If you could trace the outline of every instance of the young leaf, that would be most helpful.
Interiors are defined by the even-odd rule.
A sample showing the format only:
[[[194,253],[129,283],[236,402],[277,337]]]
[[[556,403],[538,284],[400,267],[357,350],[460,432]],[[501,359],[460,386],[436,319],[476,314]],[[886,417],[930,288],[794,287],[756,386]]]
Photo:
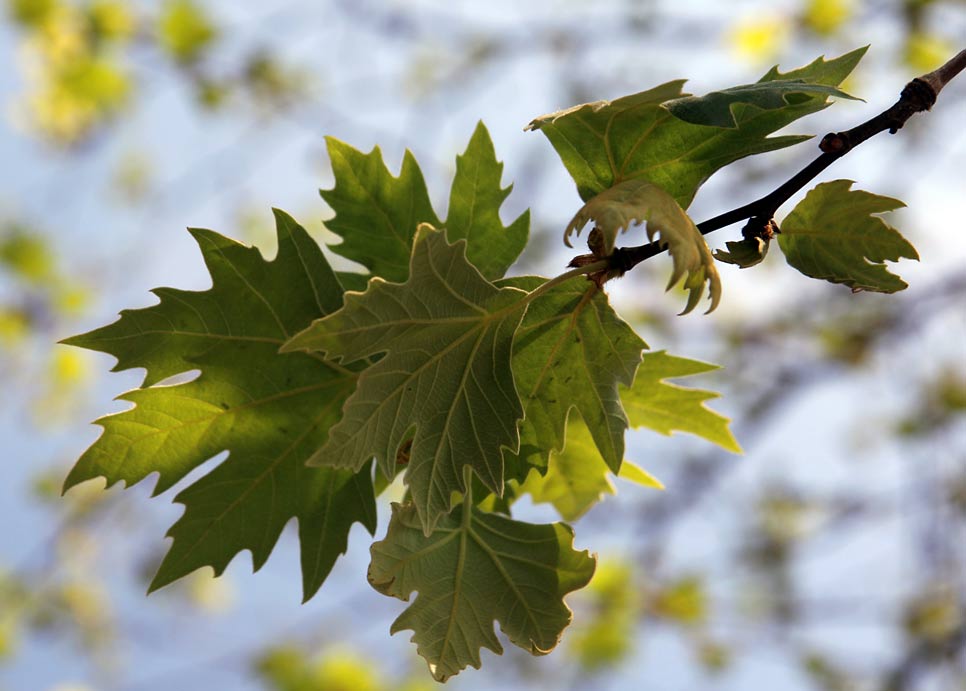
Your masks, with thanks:
[[[707,282],[711,305],[707,311],[711,312],[717,307],[721,294],[721,284],[711,253],[699,230],[675,200],[660,187],[642,180],[629,180],[609,188],[588,201],[577,213],[565,230],[564,238],[569,247],[569,236],[580,231],[591,220],[595,221],[604,241],[604,254],[610,254],[613,250],[618,232],[626,231],[632,224],[646,223],[647,238],[652,241],[659,232],[661,243],[667,245],[674,267],[667,286],[668,291],[686,275],[684,286],[689,292],[688,302],[682,314],[688,313],[698,304]]]
[[[279,251],[275,260],[265,261],[258,252],[208,230],[192,230],[212,276],[213,288],[200,292],[156,288],[159,304],[145,309],[124,311],[116,323],[64,342],[114,355],[118,360],[115,370],[145,367],[145,387],[120,396],[136,407],[98,420],[105,431],[76,464],[65,482],[65,488],[102,475],[110,486],[120,480],[131,486],[153,473],[159,474],[155,494],[165,491],[206,460],[227,449],[229,458],[174,497],[186,510],[168,534],[175,539],[150,588],[156,589],[206,564],[220,574],[238,551],[251,550],[256,571],[265,563],[284,525],[294,516],[299,520],[305,598],[314,594],[346,546],[350,527],[358,520],[372,533],[376,523],[372,482],[365,468],[361,473],[304,467],[306,459],[322,444],[355,383],[356,373],[303,354],[280,356],[277,349],[293,333],[314,318],[339,308],[342,290],[315,242],[290,217],[276,210]],[[199,368],[202,374],[186,384],[150,387],[166,376]]]
[[[573,415],[568,422],[566,445],[562,451],[552,453],[545,474],[541,475],[537,469],[533,469],[515,493],[529,493],[534,503],[551,503],[565,521],[575,521],[582,516],[606,494],[614,494],[615,488],[608,476],[611,470],[601,457],[586,425],[579,415]],[[639,484],[661,489],[663,485],[655,478],[625,459],[620,467],[619,475]]]
[[[500,188],[503,164],[497,160],[491,138],[485,126],[479,122],[464,153],[456,158],[456,172],[452,185],[446,227],[447,238],[452,242],[461,239],[467,239],[466,255],[469,261],[489,280],[501,278],[526,246],[529,232],[529,211],[525,211],[508,227],[503,227],[498,210],[513,188]]]
[[[768,252],[770,241],[760,237],[749,237],[738,241],[726,241],[726,250],[716,250],[713,255],[718,261],[739,266],[739,268],[748,268],[761,264]]]
[[[852,181],[836,180],[816,185],[784,220],[778,241],[788,263],[807,276],[847,285],[854,291],[862,290],[889,293],[907,288],[907,283],[888,271],[883,262],[895,262],[902,258],[919,260],[916,250],[900,233],[874,214],[890,211],[905,206],[901,201],[859,190],[851,190]]]
[[[389,281],[404,281],[407,276],[413,236],[419,223],[425,222],[437,226],[441,225],[431,205],[423,176],[415,159],[409,151],[405,152],[399,177],[393,177],[385,165],[379,147],[365,154],[334,138],[328,136],[326,140],[336,185],[331,189],[319,191],[322,197],[335,213],[334,217],[325,223],[326,227],[343,238],[343,242],[329,247],[336,253],[363,265],[374,275]]]
[[[555,647],[573,615],[562,599],[566,594],[587,585],[593,574],[596,560],[586,552],[573,550],[573,529],[562,523],[534,525],[479,511],[469,501],[442,518],[429,536],[423,534],[420,519],[412,505],[392,504],[392,516],[385,540],[372,544],[368,580],[381,593],[407,601],[415,590],[419,593],[414,601],[392,624],[391,633],[410,629],[419,654],[426,659],[434,678],[443,682],[469,665],[481,667],[480,650],[485,647],[501,655],[503,649],[492,626],[495,619],[511,642],[535,655],[547,654]]]
[[[632,427],[646,427],[668,436],[675,430],[687,432],[703,438],[731,452],[742,453],[728,426],[728,419],[702,405],[707,400],[717,398],[719,394],[698,389],[687,388],[665,382],[664,380],[695,375],[719,369],[714,365],[669,355],[663,351],[646,354],[638,370],[632,387],[622,389],[621,397]]]
[[[604,292],[586,278],[578,277],[553,288],[532,301],[516,334],[513,347],[513,374],[524,405],[524,419],[520,424],[520,451],[517,457],[506,451],[508,472],[522,480],[531,466],[546,467],[549,453],[563,449],[568,413],[576,408],[589,427],[591,434],[607,465],[617,473],[624,453],[624,432],[629,424],[620,403],[618,384],[630,385],[646,344],[612,309]],[[511,278],[501,283],[532,291],[546,280],[536,277]]]
[[[833,86],[806,82],[802,79],[775,79],[711,92],[702,97],[688,96],[670,101],[664,105],[675,117],[693,124],[729,128],[739,127],[734,111],[736,104],[747,104],[763,110],[773,110],[804,102],[813,96],[827,97],[832,96],[853,100],[861,100]]]
[[[345,405],[343,418],[332,430],[328,440],[309,462],[357,470],[374,455],[387,477],[393,476],[400,445],[413,439],[405,478],[427,536],[440,516],[448,512],[453,491],[463,492],[463,467],[469,464],[490,491],[503,493],[502,446],[516,451],[519,439],[516,424],[523,412],[511,371],[511,342],[522,316],[524,292],[512,287],[496,288],[465,259],[465,241],[449,244],[442,233],[430,230],[417,237],[406,283],[389,283],[375,277],[364,294],[349,293],[344,308],[316,322],[288,342],[283,349],[319,351],[346,364],[384,352],[385,356],[360,374],[357,388]]]
[[[828,106],[826,94],[811,95],[801,102],[766,110],[748,104],[736,103],[730,109],[738,127],[721,128],[689,123],[673,116],[666,106],[668,102],[691,95],[681,92],[683,80],[676,80],[643,92],[611,101],[602,101],[577,106],[533,120],[527,129],[540,130],[546,135],[575,181],[581,198],[586,201],[603,191],[626,180],[641,179],[657,184],[686,209],[700,185],[717,170],[745,156],[776,150],[809,139],[802,136],[767,136],[800,118]],[[854,68],[867,49],[862,48],[827,62],[822,57],[807,66],[782,75],[775,67],[759,81],[796,80],[812,85],[838,86]]]

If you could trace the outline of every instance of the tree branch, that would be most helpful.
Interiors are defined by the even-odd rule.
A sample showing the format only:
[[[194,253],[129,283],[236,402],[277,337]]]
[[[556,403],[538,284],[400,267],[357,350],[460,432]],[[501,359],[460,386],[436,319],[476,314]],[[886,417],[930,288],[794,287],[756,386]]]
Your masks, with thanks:
[[[804,168],[772,192],[754,201],[705,221],[696,226],[703,235],[746,219],[750,219],[742,231],[744,238],[758,237],[770,238],[777,229],[773,218],[779,207],[834,162],[865,141],[886,130],[894,135],[914,113],[929,110],[936,101],[939,93],[953,78],[966,68],[966,50],[963,50],[938,69],[914,79],[903,88],[899,100],[889,108],[867,121],[847,131],[827,134],[818,145],[822,153]],[[618,248],[609,256],[608,275],[621,275],[643,261],[664,252],[668,246],[658,241],[638,246]]]

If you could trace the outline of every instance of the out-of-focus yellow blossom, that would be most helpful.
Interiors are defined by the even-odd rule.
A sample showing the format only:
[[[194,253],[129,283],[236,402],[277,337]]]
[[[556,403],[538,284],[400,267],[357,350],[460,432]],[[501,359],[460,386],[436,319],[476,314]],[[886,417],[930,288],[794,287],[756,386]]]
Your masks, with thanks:
[[[731,48],[738,57],[750,63],[759,64],[774,60],[778,55],[784,43],[788,40],[790,33],[790,23],[786,17],[778,16],[767,16],[748,20],[744,20],[736,24],[728,34],[728,42]]]
[[[191,0],[169,0],[164,5],[158,21],[158,42],[177,62],[190,63],[197,61],[209,45],[217,36],[217,31],[200,6]]]
[[[95,35],[103,39],[118,41],[126,40],[132,36],[136,29],[136,20],[125,3],[118,0],[94,0],[88,8],[88,15]]]
[[[808,0],[805,6],[803,17],[804,22],[807,27],[820,35],[827,36],[836,33],[853,16],[855,9],[855,2],[851,0]]]
[[[903,58],[907,65],[920,72],[924,73],[934,70],[945,62],[955,54],[956,50],[949,41],[936,35],[918,32],[909,35],[906,40],[903,53]]]

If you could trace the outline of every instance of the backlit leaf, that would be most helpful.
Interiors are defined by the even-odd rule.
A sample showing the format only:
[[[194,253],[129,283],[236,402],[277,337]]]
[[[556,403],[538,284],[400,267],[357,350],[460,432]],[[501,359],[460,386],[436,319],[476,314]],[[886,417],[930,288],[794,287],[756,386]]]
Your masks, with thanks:
[[[647,239],[653,241],[659,234],[661,243],[667,246],[673,261],[673,270],[667,286],[668,291],[684,277],[684,286],[689,292],[688,302],[682,314],[690,312],[699,302],[707,282],[711,303],[708,313],[716,308],[721,297],[721,284],[710,250],[696,226],[675,200],[660,187],[642,180],[630,180],[611,187],[592,198],[580,209],[565,230],[564,238],[569,246],[569,235],[579,232],[590,221],[595,221],[604,242],[604,254],[610,254],[613,250],[618,232],[626,232],[632,224],[646,224]]]
[[[327,442],[312,458],[310,463],[358,470],[374,455],[386,476],[393,478],[399,449],[412,438],[405,478],[427,535],[441,516],[449,511],[452,492],[464,492],[463,467],[469,464],[491,492],[503,493],[502,446],[516,451],[519,437],[515,426],[523,411],[514,383],[510,359],[512,338],[523,314],[522,291],[512,287],[496,288],[465,260],[465,240],[450,245],[441,231],[423,230],[415,243],[407,282],[390,284],[380,278],[371,279],[365,293],[348,293],[344,308],[316,322],[288,342],[284,349],[318,351],[346,365],[382,353],[383,358],[360,374],[357,387],[345,405],[343,418],[333,429]]]
[[[750,237],[737,241],[726,241],[726,250],[716,250],[713,255],[715,259],[722,262],[736,265],[742,268],[749,268],[762,262],[767,254],[770,242],[762,237]]]
[[[332,189],[319,191],[322,197],[335,213],[335,217],[325,222],[326,228],[344,239],[341,243],[330,247],[335,253],[363,265],[374,275],[389,281],[404,281],[407,277],[413,237],[419,223],[426,222],[437,227],[441,225],[431,205],[423,176],[415,159],[409,151],[405,152],[399,176],[395,178],[387,168],[378,147],[365,154],[334,138],[328,136],[326,140],[336,185]]]
[[[579,415],[572,415],[567,425],[566,445],[562,451],[552,453],[546,471],[542,474],[535,467],[515,492],[530,494],[534,503],[551,503],[565,521],[576,521],[606,495],[615,493],[615,488],[609,477],[611,470],[602,458],[586,425]],[[619,476],[642,485],[660,489],[664,486],[647,472],[625,459],[620,467]]]
[[[562,599],[567,593],[585,586],[593,575],[596,560],[587,553],[573,550],[573,529],[562,523],[539,525],[515,521],[498,515],[481,512],[470,503],[464,503],[442,518],[429,536],[424,535],[419,517],[413,506],[394,504],[386,538],[372,545],[369,583],[381,593],[407,601],[415,590],[418,594],[413,603],[393,622],[391,633],[410,629],[419,654],[426,659],[434,678],[443,682],[469,665],[480,668],[480,650],[484,647],[499,654],[503,649],[492,626],[495,619],[511,642],[536,656],[548,653],[555,647],[573,615]]]
[[[526,244],[529,231],[529,211],[525,212],[508,226],[503,225],[498,211],[513,187],[501,188],[503,164],[497,160],[490,136],[484,125],[479,122],[465,150],[456,160],[456,171],[450,193],[448,214],[445,224],[440,221],[432,207],[420,168],[410,152],[406,151],[399,176],[394,178],[385,165],[378,147],[365,154],[334,138],[326,138],[336,186],[320,192],[335,214],[326,227],[343,238],[342,243],[330,247],[333,251],[366,267],[371,273],[388,281],[401,282],[407,278],[413,238],[420,223],[445,228],[449,241],[466,240],[466,256],[488,280],[502,277]]]
[[[504,227],[499,215],[499,209],[513,187],[501,188],[503,164],[497,160],[491,139],[485,126],[480,121],[463,155],[457,156],[456,172],[451,189],[448,214],[445,225],[448,239],[452,242],[461,239],[467,239],[466,257],[489,281],[501,278],[526,246],[529,230],[529,211],[525,211],[508,227]]]
[[[266,262],[258,252],[208,230],[193,230],[212,276],[213,288],[199,293],[160,287],[154,291],[161,301],[151,308],[124,311],[116,323],[64,341],[69,344],[109,353],[118,359],[115,369],[146,368],[144,386],[119,397],[136,405],[132,409],[98,420],[105,432],[79,460],[67,478],[65,489],[97,476],[131,485],[157,472],[156,494],[167,490],[200,464],[227,449],[229,457],[174,497],[186,510],[168,534],[175,539],[151,586],[156,589],[206,564],[220,574],[238,551],[251,550],[256,570],[265,563],[283,527],[294,517],[299,523],[305,598],[315,593],[346,544],[351,525],[358,520],[371,532],[375,529],[374,497],[368,467],[357,474],[348,471],[305,467],[305,460],[324,442],[355,382],[355,373],[307,354],[277,355],[280,344],[314,318],[338,309],[342,290],[317,246],[289,216],[276,211],[279,250],[276,259]],[[156,386],[162,378],[200,368],[197,379],[173,386]]]
[[[522,480],[532,466],[545,467],[550,453],[564,448],[566,422],[571,410],[578,410],[590,429],[591,435],[607,465],[617,473],[624,454],[624,433],[628,425],[619,397],[618,384],[630,385],[646,345],[626,322],[620,319],[608,302],[606,294],[590,281],[580,276],[555,287],[532,301],[516,334],[513,347],[513,372],[524,409],[524,419],[520,424],[520,449],[518,457],[506,451],[507,472]],[[499,283],[533,291],[546,279],[536,277],[519,277]]]
[[[720,395],[713,392],[682,387],[663,380],[697,375],[719,369],[715,365],[673,356],[663,351],[646,354],[638,370],[632,388],[622,388],[621,397],[632,427],[646,427],[668,436],[675,430],[691,433],[735,453],[740,453],[741,449],[728,427],[728,419],[704,406],[704,402]]]
[[[875,215],[905,206],[901,201],[859,190],[851,190],[852,181],[838,180],[816,185],[784,220],[778,242],[789,264],[807,276],[847,285],[855,291],[861,290],[890,293],[906,288],[907,284],[885,268],[884,261],[895,262],[902,258],[919,260],[916,250],[900,233]]]
[[[532,120],[527,129],[538,129],[546,135],[575,181],[581,198],[586,201],[608,188],[627,180],[640,179],[654,183],[671,194],[683,208],[687,208],[700,185],[717,170],[743,157],[775,150],[803,141],[809,137],[790,135],[775,137],[767,136],[800,118],[824,108],[829,104],[825,93],[809,96],[801,102],[766,111],[741,102],[730,107],[737,127],[721,128],[693,124],[674,117],[664,103],[690,95],[682,92],[683,80],[676,80],[643,92],[611,101],[601,101],[577,106]],[[863,47],[828,62],[821,58],[805,67],[782,74],[775,67],[759,81],[799,80],[807,84],[838,86],[853,69],[865,52]]]

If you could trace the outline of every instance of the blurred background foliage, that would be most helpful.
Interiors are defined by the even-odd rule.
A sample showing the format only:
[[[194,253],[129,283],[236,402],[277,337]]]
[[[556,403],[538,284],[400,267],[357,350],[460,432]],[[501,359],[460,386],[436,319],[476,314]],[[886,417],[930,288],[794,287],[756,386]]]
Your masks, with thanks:
[[[153,286],[204,287],[203,269],[181,227],[204,224],[272,252],[270,204],[289,209],[323,242],[327,210],[313,189],[331,185],[321,137],[329,133],[362,148],[380,143],[392,162],[413,148],[437,197],[478,117],[487,121],[515,189],[506,214],[534,207],[532,242],[518,269],[551,274],[566,264],[558,234],[579,201],[544,141],[519,131],[531,117],[563,106],[633,92],[672,78],[689,77],[696,92],[753,80],[776,61],[787,68],[871,42],[871,52],[847,86],[869,104],[840,104],[804,123],[814,134],[852,126],[891,104],[903,84],[966,46],[966,3],[954,0],[795,0],[725,3],[646,0],[540,0],[531,3],[413,0],[234,3],[213,0],[6,0],[0,35],[0,91],[5,115],[0,132],[0,371],[5,387],[0,424],[7,456],[0,498],[0,690],[193,689],[429,689],[428,676],[404,636],[387,637],[398,608],[367,588],[362,534],[316,599],[300,607],[297,568],[291,538],[257,577],[240,557],[220,580],[203,571],[146,599],[142,593],[166,545],[160,537],[181,509],[149,498],[146,487],[105,492],[94,482],[59,496],[65,470],[97,432],[86,425],[137,375],[108,375],[105,359],[55,345],[55,340],[108,321],[118,309],[147,304]],[[851,689],[966,689],[966,238],[963,233],[966,77],[944,91],[933,113],[916,117],[896,139],[877,138],[841,162],[831,174],[910,203],[893,221],[920,249],[922,265],[899,268],[912,287],[897,297],[851,294],[792,275],[774,255],[752,272],[722,269],[726,301],[714,318],[674,318],[678,300],[661,298],[665,267],[642,268],[613,286],[613,300],[653,347],[725,365],[713,378],[747,455],[737,460],[691,440],[632,435],[628,456],[665,482],[664,493],[627,486],[578,522],[578,545],[600,552],[600,566],[591,586],[569,598],[576,619],[553,656],[533,659],[515,650],[449,682],[454,688]],[[712,180],[691,209],[697,221],[762,194],[810,159],[806,146],[738,164]],[[537,519],[553,519],[552,507],[527,507]],[[728,228],[711,239],[719,245],[739,232]]]

